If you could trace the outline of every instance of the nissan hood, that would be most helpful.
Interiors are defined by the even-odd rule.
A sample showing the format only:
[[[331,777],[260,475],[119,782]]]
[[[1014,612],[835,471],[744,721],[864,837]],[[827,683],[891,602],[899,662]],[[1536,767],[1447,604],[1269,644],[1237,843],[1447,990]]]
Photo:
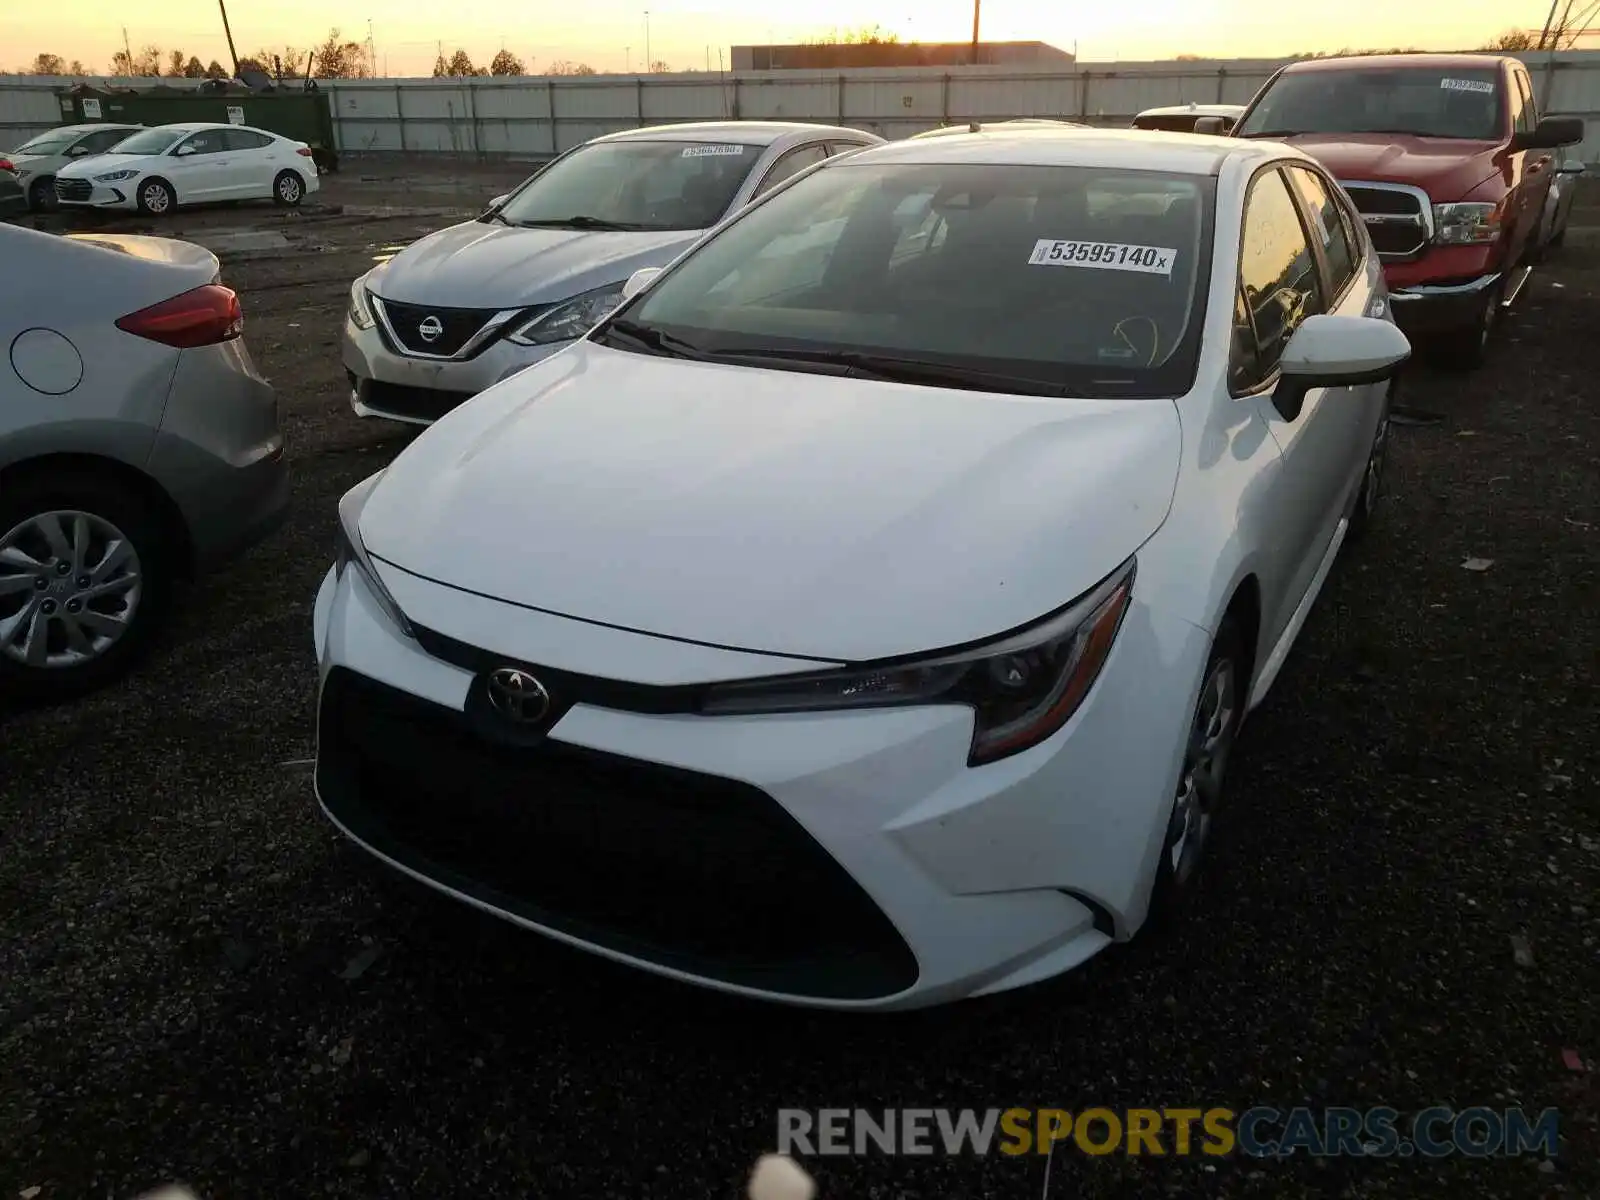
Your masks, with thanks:
[[[1342,182],[1368,181],[1407,184],[1422,188],[1435,203],[1457,201],[1500,170],[1494,160],[1501,146],[1495,142],[1389,134],[1303,134],[1281,139],[1315,158]]]
[[[561,301],[594,288],[624,281],[640,267],[663,267],[699,238],[704,231],[603,231],[515,227],[473,220],[438,231],[403,249],[371,279],[371,289],[381,298],[403,303],[456,308],[508,308]]]
[[[372,556],[432,581],[500,600],[634,631],[751,651],[853,661],[932,650],[988,638],[1039,618],[1079,596],[1116,568],[1159,528],[1168,511],[1178,471],[1181,431],[1170,402],[1020,397],[660,358],[580,342],[455,409],[404,450],[378,481],[360,517],[360,536]],[[473,630],[439,630],[470,641]]]

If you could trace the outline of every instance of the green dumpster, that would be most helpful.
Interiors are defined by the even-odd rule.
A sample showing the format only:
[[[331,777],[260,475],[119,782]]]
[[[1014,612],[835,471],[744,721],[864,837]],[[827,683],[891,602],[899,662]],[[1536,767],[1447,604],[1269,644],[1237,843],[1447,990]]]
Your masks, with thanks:
[[[141,89],[103,89],[81,84],[58,93],[64,123],[124,122],[152,126],[185,122],[212,122],[248,125],[308,144],[320,171],[327,172],[338,170],[330,98],[320,90],[291,86],[261,92],[223,81],[210,81],[198,88],[160,86]]]

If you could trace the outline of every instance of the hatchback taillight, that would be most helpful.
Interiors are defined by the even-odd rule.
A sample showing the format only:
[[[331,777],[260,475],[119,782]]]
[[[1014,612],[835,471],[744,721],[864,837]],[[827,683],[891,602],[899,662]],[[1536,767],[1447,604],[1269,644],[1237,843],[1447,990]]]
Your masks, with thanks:
[[[240,336],[243,328],[242,308],[235,292],[219,284],[208,284],[123,317],[115,325],[124,332],[177,348],[192,348],[221,343]]]
[[[0,157],[0,171],[6,171],[10,172],[15,170],[13,163],[8,158]]]
[[[296,153],[301,156],[308,157],[313,157],[313,151],[308,147],[302,146],[297,149]]]

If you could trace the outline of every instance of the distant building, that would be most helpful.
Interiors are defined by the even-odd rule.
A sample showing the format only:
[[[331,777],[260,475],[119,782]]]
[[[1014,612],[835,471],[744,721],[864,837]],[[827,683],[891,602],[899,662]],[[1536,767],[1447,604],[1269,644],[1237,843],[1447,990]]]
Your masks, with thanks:
[[[876,67],[939,67],[968,65],[971,58],[971,42],[933,43],[848,43],[734,46],[731,51],[732,70],[817,70]],[[1074,63],[1074,55],[1037,40],[1006,42],[979,42],[978,66],[1062,66]]]

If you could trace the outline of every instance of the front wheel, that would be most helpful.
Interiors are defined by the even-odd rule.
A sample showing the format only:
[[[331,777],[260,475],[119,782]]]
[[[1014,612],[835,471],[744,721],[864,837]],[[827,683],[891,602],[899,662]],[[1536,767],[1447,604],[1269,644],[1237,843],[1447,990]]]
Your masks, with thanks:
[[[1503,278],[1489,291],[1477,313],[1473,324],[1447,336],[1436,348],[1434,356],[1439,365],[1448,369],[1471,370],[1482,366],[1487,360],[1489,347],[1494,332],[1498,326],[1504,292]]]
[[[301,204],[304,194],[304,184],[299,174],[291,170],[283,170],[275,179],[273,189],[273,198],[278,205],[292,207]]]
[[[76,474],[26,479],[0,499],[0,689],[28,700],[56,701],[91,691],[121,675],[147,647],[165,613],[170,581],[167,541],[161,521],[138,494],[116,482]]]
[[[176,207],[175,193],[169,184],[159,179],[150,179],[139,184],[137,195],[137,206],[140,212],[152,216],[163,216],[170,215]]]
[[[1386,387],[1383,402],[1357,498],[1349,520],[1347,539],[1354,540],[1366,534],[1382,495],[1383,478],[1389,442],[1391,406],[1396,384],[1392,379]]]
[[[1226,774],[1237,733],[1244,715],[1249,686],[1243,635],[1233,618],[1223,618],[1208,657],[1188,736],[1152,893],[1150,919],[1157,927],[1169,924],[1183,911],[1193,891],[1223,798]]]
[[[31,186],[28,193],[28,205],[30,210],[36,212],[54,212],[59,206],[53,178],[36,180]]]

